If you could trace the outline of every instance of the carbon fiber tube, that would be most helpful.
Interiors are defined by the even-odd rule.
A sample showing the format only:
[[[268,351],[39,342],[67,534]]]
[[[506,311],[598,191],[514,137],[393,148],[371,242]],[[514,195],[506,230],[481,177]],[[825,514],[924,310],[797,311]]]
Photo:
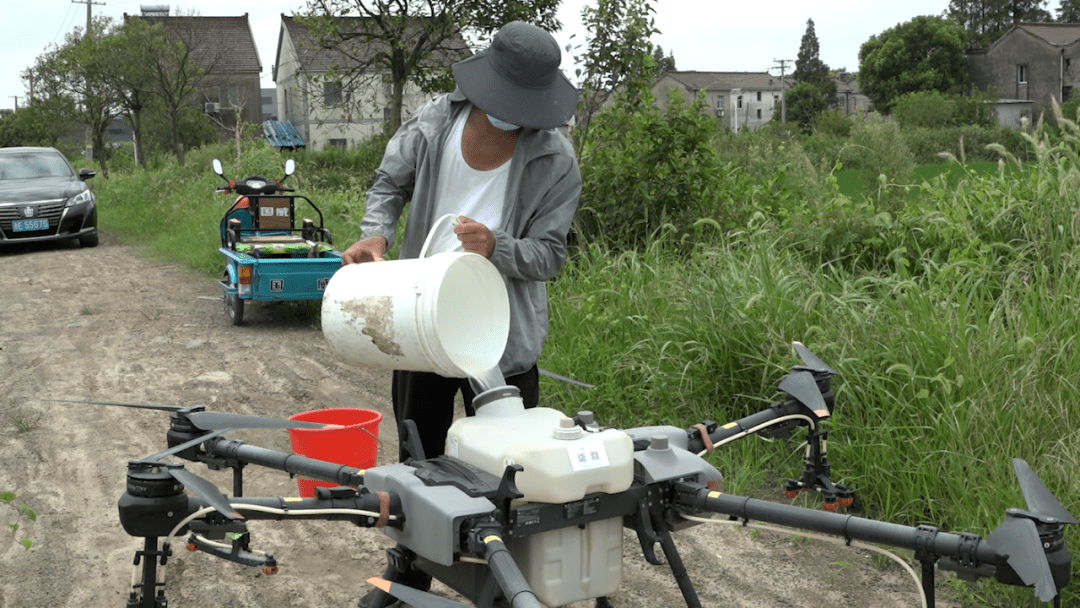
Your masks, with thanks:
[[[913,527],[867,519],[851,515],[833,513],[717,492],[696,484],[678,484],[677,492],[692,496],[691,505],[698,510],[724,514],[748,520],[760,521],[837,536],[842,538],[881,544],[913,550],[920,549],[917,543],[918,530]],[[939,556],[960,558],[976,566],[980,564],[998,565],[1004,558],[979,536],[937,532],[930,543],[921,548]]]

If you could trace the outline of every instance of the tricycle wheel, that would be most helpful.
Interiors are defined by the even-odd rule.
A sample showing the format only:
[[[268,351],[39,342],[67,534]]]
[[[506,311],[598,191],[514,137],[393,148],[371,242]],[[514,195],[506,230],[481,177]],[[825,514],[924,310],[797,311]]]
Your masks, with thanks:
[[[232,325],[237,326],[241,325],[243,321],[244,305],[244,301],[240,298],[238,294],[225,294],[225,305],[226,313],[229,318]]]

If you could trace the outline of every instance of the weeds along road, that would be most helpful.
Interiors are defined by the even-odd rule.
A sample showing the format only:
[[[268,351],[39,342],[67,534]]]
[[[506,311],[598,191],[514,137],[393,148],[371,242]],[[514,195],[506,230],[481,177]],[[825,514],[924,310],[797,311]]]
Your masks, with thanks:
[[[332,359],[322,334],[290,304],[248,306],[243,327],[229,326],[215,280],[137,256],[133,248],[103,234],[100,247],[81,250],[76,244],[0,249],[0,491],[12,491],[39,514],[36,522],[21,521],[16,536],[34,542],[27,552],[5,528],[0,529],[0,608],[121,608],[127,600],[137,540],[125,534],[118,521],[116,503],[125,488],[126,462],[164,450],[168,412],[51,402],[56,399],[206,406],[208,410],[283,418],[299,412],[334,407],[358,407],[383,412],[379,463],[390,463],[398,450],[385,439],[393,437],[388,372],[345,366]],[[894,607],[918,605],[915,584],[897,567],[878,568],[865,551],[723,526],[699,526],[674,536],[705,606]],[[341,522],[251,522],[252,548],[274,553],[282,568],[276,577],[197,553],[187,553],[179,541],[165,570],[166,594],[172,608],[229,606],[270,608],[355,606],[369,577],[382,573],[388,541],[382,534]],[[645,564],[634,536],[624,534],[623,585],[610,599],[619,608],[685,605],[666,567]],[[295,482],[282,473],[246,467],[245,495],[295,496]],[[229,435],[274,450],[290,450],[286,431],[237,431]],[[231,488],[230,474],[191,464],[186,467],[225,489]],[[16,512],[0,503],[0,524],[14,521]],[[435,591],[454,598],[447,588],[437,584]],[[591,602],[578,602],[573,608],[591,607]]]

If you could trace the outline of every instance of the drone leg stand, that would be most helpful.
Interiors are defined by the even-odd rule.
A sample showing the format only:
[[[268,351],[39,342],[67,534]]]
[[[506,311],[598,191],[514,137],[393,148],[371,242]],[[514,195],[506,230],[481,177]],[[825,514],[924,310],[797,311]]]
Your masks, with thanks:
[[[836,511],[839,506],[851,506],[853,499],[852,492],[842,485],[833,483],[830,478],[830,467],[826,453],[827,439],[827,430],[812,430],[808,431],[804,472],[799,480],[788,480],[784,488],[784,493],[787,498],[794,498],[799,491],[812,491],[819,488],[824,498],[823,508],[827,511]]]
[[[142,565],[142,583],[134,585],[124,608],[164,608],[168,605],[162,588],[159,593],[158,587],[164,584],[157,581],[157,569],[159,557],[163,566],[168,555],[158,549],[158,537],[145,537],[143,550],[136,553],[134,566]],[[141,595],[137,592],[141,590]]]
[[[667,528],[661,525],[658,532],[661,547],[669,564],[675,579],[686,602],[688,608],[701,608],[701,604],[688,573],[684,565]]]

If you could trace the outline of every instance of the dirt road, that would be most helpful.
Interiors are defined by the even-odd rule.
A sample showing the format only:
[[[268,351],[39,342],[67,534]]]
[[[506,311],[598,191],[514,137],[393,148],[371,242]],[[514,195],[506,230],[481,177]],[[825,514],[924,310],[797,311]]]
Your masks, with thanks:
[[[137,539],[127,536],[118,522],[116,504],[125,487],[126,462],[165,449],[166,412],[51,402],[47,399],[82,399],[154,404],[207,405],[209,410],[283,418],[299,412],[330,407],[356,407],[382,411],[380,463],[391,463],[397,448],[384,440],[393,436],[387,372],[349,367],[332,359],[321,333],[298,316],[292,304],[248,306],[244,327],[228,325],[215,282],[170,265],[148,261],[105,233],[100,247],[55,246],[0,250],[0,491],[12,491],[39,513],[17,533],[34,543],[29,552],[0,528],[0,608],[121,608],[127,600]],[[917,587],[898,566],[877,569],[867,551],[724,526],[704,525],[674,536],[705,606],[882,607],[918,606]],[[166,588],[170,608],[253,607],[352,607],[368,588],[364,580],[382,572],[387,541],[379,532],[331,522],[251,522],[253,547],[273,552],[282,566],[276,577],[201,554],[179,550],[168,563]],[[619,608],[685,605],[668,569],[646,564],[633,535],[625,535],[623,586],[610,600]],[[246,495],[296,495],[295,482],[284,474],[250,467],[244,471]],[[252,444],[289,451],[285,431],[243,431],[229,434]],[[229,475],[189,463],[188,467],[228,491]],[[15,512],[0,503],[0,524],[14,521]],[[436,584],[434,591],[453,597],[446,588]]]

